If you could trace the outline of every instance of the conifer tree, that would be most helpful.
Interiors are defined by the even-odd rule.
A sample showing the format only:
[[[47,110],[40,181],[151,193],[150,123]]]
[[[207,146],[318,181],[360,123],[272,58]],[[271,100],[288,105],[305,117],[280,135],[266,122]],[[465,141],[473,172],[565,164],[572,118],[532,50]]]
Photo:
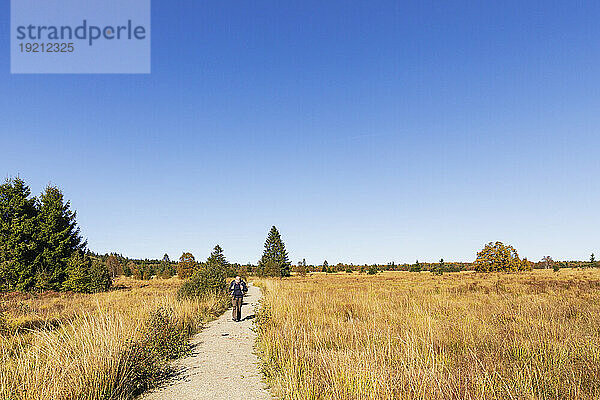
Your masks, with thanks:
[[[277,276],[286,277],[290,276],[290,268],[291,264],[288,258],[288,254],[279,232],[275,226],[273,226],[268,235],[265,245],[265,249],[259,263],[259,271],[262,275],[271,276]]]
[[[67,277],[62,286],[62,289],[75,292],[89,292],[90,280],[91,258],[80,251],[77,251],[72,254],[67,263],[66,273]]]
[[[67,261],[74,251],[84,249],[87,243],[82,240],[76,221],[76,213],[70,210],[70,201],[65,202],[62,192],[56,186],[47,186],[39,201],[38,225],[37,232],[40,249],[35,264],[39,268],[36,286],[41,289],[51,289],[58,290],[65,279]]]
[[[163,278],[169,278],[174,275],[175,271],[171,264],[169,256],[165,253],[162,259],[158,268],[158,275]]]
[[[108,269],[100,260],[92,259],[89,255],[80,250],[76,250],[67,261],[66,271],[66,280],[61,284],[61,289],[75,292],[86,293],[93,293],[107,290],[111,287],[112,281]]]
[[[227,283],[226,280],[226,276],[229,265],[223,253],[223,249],[218,245],[216,245],[207,260],[199,271],[202,287],[207,291],[215,293],[222,293],[226,292]]]
[[[110,288],[112,284],[112,280],[109,272],[107,267],[100,260],[94,259],[90,265],[89,274],[89,283],[87,291],[91,293],[106,291]]]
[[[7,179],[4,184],[0,185],[0,290],[27,290],[33,287],[35,283],[36,268],[35,261],[40,248],[36,237],[37,219],[36,198],[30,198],[31,193],[30,189],[23,180],[17,177],[13,179]]]

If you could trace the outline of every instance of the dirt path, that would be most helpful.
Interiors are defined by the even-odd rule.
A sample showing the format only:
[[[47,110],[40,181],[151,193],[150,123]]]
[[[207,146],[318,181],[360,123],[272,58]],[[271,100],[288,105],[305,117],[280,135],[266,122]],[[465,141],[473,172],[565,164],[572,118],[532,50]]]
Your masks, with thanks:
[[[272,398],[261,379],[261,374],[258,368],[258,360],[253,350],[256,334],[252,329],[253,325],[254,309],[261,295],[260,288],[249,285],[248,295],[244,299],[244,305],[242,309],[242,322],[232,322],[231,309],[209,325],[192,339],[193,352],[190,356],[177,361],[175,365],[179,372],[174,379],[156,390],[142,396],[140,400],[186,400],[206,399],[215,400],[268,399]]]

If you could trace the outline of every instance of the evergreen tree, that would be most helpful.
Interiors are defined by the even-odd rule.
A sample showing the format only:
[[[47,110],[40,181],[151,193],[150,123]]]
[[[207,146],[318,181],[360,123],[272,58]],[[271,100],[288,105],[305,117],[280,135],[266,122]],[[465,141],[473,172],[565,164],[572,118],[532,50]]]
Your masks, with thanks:
[[[106,291],[110,288],[112,284],[112,280],[108,268],[100,260],[94,259],[90,265],[89,276],[89,281],[88,292],[93,293],[104,291]]]
[[[123,272],[125,276],[129,277],[133,275],[134,271],[136,268],[135,263],[132,261],[127,261],[125,264],[125,266]]]
[[[88,292],[89,290],[90,282],[91,258],[80,251],[77,251],[72,254],[67,263],[66,273],[67,277],[62,286],[62,289],[75,292]]]
[[[277,276],[286,277],[290,276],[290,268],[291,264],[288,258],[288,254],[279,232],[275,226],[273,226],[268,235],[265,245],[265,249],[259,263],[259,273],[266,276]]]
[[[65,202],[62,192],[56,186],[47,186],[39,201],[39,208],[37,233],[40,248],[35,264],[38,268],[36,287],[43,289],[59,289],[66,276],[66,264],[73,251],[85,249],[86,243],[82,239],[76,223],[76,213],[70,210],[70,201]]]
[[[7,179],[4,184],[0,185],[0,289],[4,291],[11,290],[17,290],[21,291],[30,289],[35,285],[36,265],[36,257],[39,252],[39,244],[36,237],[37,227],[37,217],[36,198],[30,198],[31,193],[30,189],[23,180],[17,177],[13,179]]]
[[[590,257],[590,267],[592,268],[596,267],[596,262],[594,253],[592,253]]]
[[[158,275],[163,278],[169,278],[175,274],[175,271],[171,264],[169,256],[165,253],[162,259],[158,268]]]
[[[216,293],[225,293],[227,288],[226,275],[230,266],[223,253],[223,249],[217,244],[211,253],[211,254],[200,270],[199,273],[201,277],[202,286],[208,291]]]
[[[79,250],[74,252],[68,260],[66,270],[66,279],[62,285],[62,289],[75,292],[86,293],[90,293],[108,290],[112,283],[108,269],[100,260],[93,259],[82,251]]]

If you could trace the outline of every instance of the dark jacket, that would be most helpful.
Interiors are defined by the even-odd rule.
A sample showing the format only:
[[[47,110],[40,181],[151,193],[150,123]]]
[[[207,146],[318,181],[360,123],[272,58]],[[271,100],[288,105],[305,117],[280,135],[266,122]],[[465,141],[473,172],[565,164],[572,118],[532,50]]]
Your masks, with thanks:
[[[234,279],[230,284],[229,289],[230,293],[232,297],[239,298],[243,297],[248,290],[246,284],[242,279],[238,285]]]

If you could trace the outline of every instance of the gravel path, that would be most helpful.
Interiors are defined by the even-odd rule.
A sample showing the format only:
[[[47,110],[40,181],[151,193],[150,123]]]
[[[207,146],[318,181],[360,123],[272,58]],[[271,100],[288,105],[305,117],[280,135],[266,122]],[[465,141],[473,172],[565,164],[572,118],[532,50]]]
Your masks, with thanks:
[[[261,295],[260,287],[249,285],[242,309],[242,322],[232,322],[231,309],[210,324],[198,334],[192,338],[193,352],[190,356],[177,361],[175,366],[179,372],[174,379],[156,390],[143,395],[139,400],[177,400],[206,399],[215,400],[268,399],[272,398],[261,379],[261,374],[258,367],[258,359],[253,350],[256,335],[253,329],[254,309]]]

